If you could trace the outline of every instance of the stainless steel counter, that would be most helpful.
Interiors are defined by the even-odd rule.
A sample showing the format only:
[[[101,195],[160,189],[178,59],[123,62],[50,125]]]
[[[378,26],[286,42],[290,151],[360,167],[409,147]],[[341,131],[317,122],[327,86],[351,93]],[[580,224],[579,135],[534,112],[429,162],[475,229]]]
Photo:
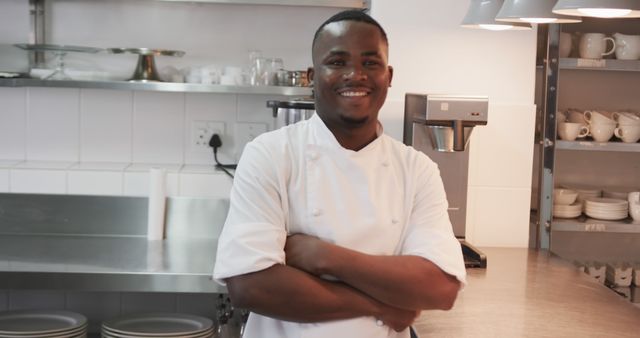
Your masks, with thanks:
[[[415,326],[421,337],[556,337],[637,337],[640,333],[640,309],[604,286],[599,284],[570,264],[544,251],[540,252],[524,249],[481,248],[488,258],[488,269],[468,269],[468,283],[451,311],[424,311]]]
[[[482,248],[488,259],[488,269],[468,269],[468,283],[451,311],[424,311],[416,323],[417,332],[424,337],[635,337],[640,333],[640,309],[559,258],[550,255],[545,251],[540,252],[524,249]],[[145,237],[0,235],[0,289],[30,289],[171,292],[227,292],[211,279],[217,241],[213,239],[189,239],[148,242]]]
[[[224,288],[211,280],[217,244],[216,239],[180,239],[150,242],[143,237],[40,235],[0,235],[0,289],[39,289],[64,290],[121,291],[170,292],[227,292]]]

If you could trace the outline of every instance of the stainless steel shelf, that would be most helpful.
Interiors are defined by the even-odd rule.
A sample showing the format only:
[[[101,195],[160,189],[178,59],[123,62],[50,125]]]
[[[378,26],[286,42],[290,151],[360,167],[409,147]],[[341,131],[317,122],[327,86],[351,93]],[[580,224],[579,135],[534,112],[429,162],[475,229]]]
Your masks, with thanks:
[[[212,280],[212,275],[217,244],[217,240],[212,238],[200,239],[181,239],[158,241],[147,241],[146,237],[130,236],[32,235],[20,235],[0,234],[0,289],[27,289],[151,292],[225,293],[227,289]]]
[[[592,151],[624,152],[640,152],[640,143],[632,143],[614,142],[616,141],[608,142],[582,141],[569,141],[557,140],[556,145],[556,149],[563,150]]]
[[[560,69],[588,70],[611,71],[640,72],[640,60],[628,60],[606,59],[590,59],[568,58],[561,58],[559,65]]]
[[[553,218],[551,229],[553,231],[565,231],[588,232],[598,232],[621,233],[640,233],[640,224],[635,224],[631,222],[634,221],[630,218],[618,221],[610,221],[588,218],[583,215],[574,219]]]
[[[108,89],[123,90],[154,91],[177,92],[219,93],[234,94],[253,94],[272,95],[295,96],[307,96],[311,94],[311,87],[305,87],[265,86],[240,86],[212,85],[185,83],[153,82],[102,81],[50,80],[45,80],[26,78],[17,78],[13,79],[0,79],[0,87],[46,87]]]
[[[347,8],[368,8],[364,0],[160,0],[158,1],[173,2],[190,2],[205,3],[220,4],[243,5],[273,5],[296,6],[326,7]]]

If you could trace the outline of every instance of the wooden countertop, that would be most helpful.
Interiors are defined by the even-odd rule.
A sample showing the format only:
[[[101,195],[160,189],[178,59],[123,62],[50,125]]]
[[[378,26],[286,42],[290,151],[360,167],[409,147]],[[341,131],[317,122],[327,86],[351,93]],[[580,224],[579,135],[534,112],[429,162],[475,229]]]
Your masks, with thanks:
[[[563,260],[547,252],[524,249],[494,248],[481,248],[488,258],[488,269],[468,269],[468,284],[460,294],[452,311],[423,311],[415,326],[420,337],[558,337],[638,337],[640,333],[640,309],[622,297]]]

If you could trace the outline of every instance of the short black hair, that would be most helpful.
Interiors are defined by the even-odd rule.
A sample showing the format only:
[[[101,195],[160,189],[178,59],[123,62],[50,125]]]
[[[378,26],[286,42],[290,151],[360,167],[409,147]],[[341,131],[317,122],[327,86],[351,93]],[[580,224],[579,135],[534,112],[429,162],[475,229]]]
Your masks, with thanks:
[[[312,45],[312,50],[315,44],[318,37],[325,26],[329,24],[334,22],[347,21],[354,21],[367,23],[373,25],[378,28],[380,32],[385,43],[388,45],[388,41],[386,33],[382,27],[377,21],[367,14],[362,10],[347,10],[338,13],[334,15],[321,24],[314,34]]]

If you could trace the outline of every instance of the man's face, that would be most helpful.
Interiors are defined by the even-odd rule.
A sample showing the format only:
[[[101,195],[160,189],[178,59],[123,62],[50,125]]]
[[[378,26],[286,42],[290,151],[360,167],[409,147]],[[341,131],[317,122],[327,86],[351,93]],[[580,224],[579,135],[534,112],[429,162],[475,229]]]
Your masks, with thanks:
[[[325,26],[319,35],[313,50],[313,62],[314,68],[309,70],[309,77],[314,83],[316,102],[316,111],[329,126],[338,126],[352,128],[368,125],[376,125],[378,113],[385,100],[392,77],[392,69],[388,64],[388,48],[378,28],[371,24],[353,21],[341,21],[331,23]]]

